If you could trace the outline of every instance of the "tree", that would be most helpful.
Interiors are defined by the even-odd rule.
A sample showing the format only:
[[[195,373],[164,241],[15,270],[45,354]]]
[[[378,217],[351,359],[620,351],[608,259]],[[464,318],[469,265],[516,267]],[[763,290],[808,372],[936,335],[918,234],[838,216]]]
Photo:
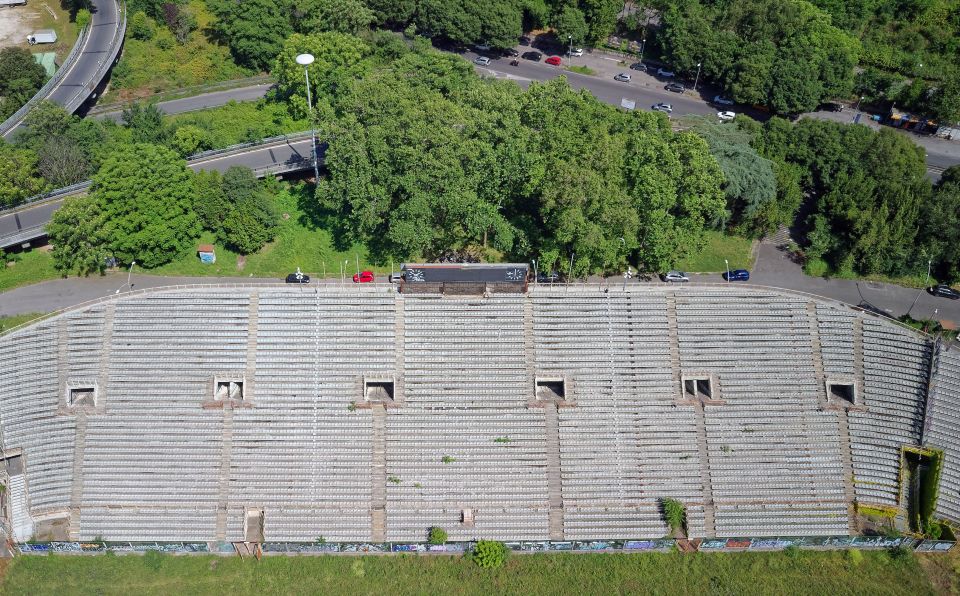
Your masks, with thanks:
[[[304,67],[296,63],[296,55],[306,52],[311,53],[316,59],[308,68],[314,101],[318,110],[322,108],[320,103],[328,101],[351,82],[361,77],[365,69],[362,60],[370,51],[369,46],[356,37],[340,33],[328,32],[310,35],[294,34],[285,42],[282,51],[277,57],[273,72],[278,81],[277,85],[278,95],[288,98],[291,111],[299,117],[309,114],[306,98]]]
[[[552,25],[556,30],[558,38],[562,41],[566,41],[571,38],[573,44],[581,44],[587,40],[590,31],[585,18],[583,12],[575,7],[567,5],[565,6],[555,14],[552,21]]]
[[[600,45],[614,30],[617,23],[618,15],[624,4],[621,0],[583,0],[582,5],[585,18],[588,24],[588,32],[586,38],[591,45]]]
[[[367,29],[375,17],[373,12],[360,0],[301,0],[294,6],[294,27],[298,33],[316,33],[326,31],[331,31],[355,35]]]
[[[364,0],[365,4],[373,11],[377,24],[383,27],[397,28],[401,28],[410,22],[417,8],[417,0]]]
[[[220,240],[242,254],[250,254],[257,251],[267,242],[273,239],[275,226],[278,218],[269,196],[264,192],[250,167],[232,166],[224,174],[222,181],[223,194],[228,205],[227,212],[218,233]]]
[[[233,54],[240,64],[264,70],[268,69],[283,46],[284,42],[293,31],[288,12],[288,4],[271,0],[244,0],[240,2],[233,0],[208,0],[209,9],[217,16],[216,28],[226,39]]]
[[[123,263],[137,262],[147,268],[157,267],[171,260],[190,246],[200,234],[200,223],[192,208],[193,204],[191,174],[182,159],[172,151],[162,147],[141,143],[123,147],[107,157],[93,181],[91,192],[102,208],[105,233],[112,253]]]
[[[960,180],[950,180],[939,184],[931,201],[926,204],[922,214],[920,227],[922,251],[937,264],[934,271],[937,278],[952,282],[960,281]]]
[[[109,255],[105,230],[103,213],[97,200],[91,196],[67,199],[53,215],[46,228],[50,242],[53,246],[52,255],[55,269],[64,276],[74,273],[85,276],[94,273],[102,273],[106,266],[106,261]]]
[[[51,137],[44,144],[38,152],[38,168],[43,177],[55,188],[65,187],[86,180],[93,172],[90,162],[82,148],[72,140],[65,137]]]
[[[131,36],[135,39],[143,41],[147,41],[153,38],[155,34],[155,27],[153,21],[142,11],[138,11],[133,13],[129,20],[129,28]]]
[[[193,125],[181,125],[175,130],[170,143],[171,148],[175,149],[182,157],[187,157],[212,148],[213,146],[208,131]]]
[[[81,30],[86,27],[90,23],[92,16],[90,10],[85,8],[78,10],[75,18],[75,22],[78,30]]]
[[[502,567],[506,560],[508,553],[506,546],[502,542],[490,540],[478,540],[471,552],[471,559],[480,567],[489,569]]]
[[[38,157],[32,150],[19,149],[0,141],[0,207],[8,207],[17,205],[25,199],[43,192],[47,185],[38,170]]]
[[[132,140],[137,143],[165,144],[169,133],[163,121],[163,114],[155,104],[147,104],[135,103],[122,112],[122,121],[132,130]]]
[[[670,498],[664,498],[660,500],[663,511],[665,520],[673,532],[675,532],[682,529],[686,521],[686,514],[684,505],[678,500]]]
[[[181,45],[185,44],[189,37],[190,32],[197,28],[197,21],[187,9],[172,2],[163,3],[163,19],[168,28],[173,34],[175,38]]]
[[[34,59],[32,55],[28,50],[17,47],[7,47],[0,50],[0,121],[4,120],[14,113],[34,95],[43,85],[46,78],[46,71]]]
[[[200,170],[194,175],[193,180],[194,211],[199,216],[203,228],[215,232],[219,232],[230,211],[230,204],[223,189],[222,176],[217,170]]]
[[[428,542],[433,545],[441,545],[447,542],[448,538],[448,534],[443,528],[437,527],[431,527],[429,531],[428,538]]]

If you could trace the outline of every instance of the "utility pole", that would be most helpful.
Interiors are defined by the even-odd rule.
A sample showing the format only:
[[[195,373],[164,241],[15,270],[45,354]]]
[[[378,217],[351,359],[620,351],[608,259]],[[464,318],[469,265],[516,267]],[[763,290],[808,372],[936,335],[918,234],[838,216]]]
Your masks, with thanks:
[[[702,63],[698,62],[697,67],[697,72],[694,85],[693,90],[696,91],[698,84],[701,66]]]

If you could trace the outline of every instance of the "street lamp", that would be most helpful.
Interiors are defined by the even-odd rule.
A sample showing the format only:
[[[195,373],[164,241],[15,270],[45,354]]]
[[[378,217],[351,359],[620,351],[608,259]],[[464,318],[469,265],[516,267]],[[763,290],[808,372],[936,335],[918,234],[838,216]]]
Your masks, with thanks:
[[[568,34],[569,48],[568,52],[568,56],[572,57],[572,34]]]
[[[645,46],[645,38],[643,38],[641,44],[639,60],[642,64],[644,50]]]
[[[855,111],[856,113],[854,117],[855,122],[857,118],[860,114],[860,107],[861,103],[864,98],[864,96],[860,96],[857,103],[855,107]]]
[[[697,72],[693,89],[695,93],[697,87],[699,78],[701,66],[702,63],[698,62],[697,67]]]
[[[127,283],[122,286],[115,291],[115,294],[119,294],[122,289],[126,287],[130,286],[131,280],[132,270],[135,264],[135,261],[132,261],[128,270],[128,276]]]
[[[726,273],[726,280],[729,284],[730,279],[729,266],[728,259],[724,259],[725,263]]]
[[[928,259],[928,267],[924,287],[919,290],[910,308],[907,312],[908,317],[916,304],[925,287],[928,285],[931,271],[932,263],[932,259]]]
[[[311,116],[311,123],[312,127],[311,131],[312,149],[313,167],[315,175],[315,181],[318,182],[319,178],[316,147],[316,137],[315,122],[309,78],[308,70],[308,66],[313,63],[315,59],[313,55],[308,53],[304,53],[296,56],[295,60],[298,64],[303,66],[305,74],[308,104]]]
[[[537,260],[533,258],[532,262],[535,272],[535,283],[539,283],[538,278],[538,271]]]

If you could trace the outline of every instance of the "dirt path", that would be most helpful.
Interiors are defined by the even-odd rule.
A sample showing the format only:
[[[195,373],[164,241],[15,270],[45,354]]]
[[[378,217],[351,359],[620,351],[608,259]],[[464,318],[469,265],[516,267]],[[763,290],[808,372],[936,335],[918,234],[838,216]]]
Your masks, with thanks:
[[[0,8],[0,48],[15,45],[26,45],[25,37],[32,28],[32,22],[39,18],[41,9],[38,4],[25,6]]]

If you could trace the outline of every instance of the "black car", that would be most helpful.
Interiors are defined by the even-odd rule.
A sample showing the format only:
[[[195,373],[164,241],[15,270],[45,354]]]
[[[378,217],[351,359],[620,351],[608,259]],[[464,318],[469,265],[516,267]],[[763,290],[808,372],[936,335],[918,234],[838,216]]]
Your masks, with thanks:
[[[928,292],[933,296],[942,297],[954,300],[960,299],[960,291],[957,290],[945,284],[940,284],[928,288]]]
[[[835,112],[839,112],[843,111],[844,106],[842,104],[834,102],[829,102],[821,105],[819,110],[826,111]]]
[[[530,51],[523,53],[522,58],[533,61],[538,62],[542,60],[542,54],[539,52],[533,51]]]
[[[556,271],[548,273],[542,272],[537,275],[537,283],[557,283],[560,279],[560,274]]]
[[[630,69],[642,72],[647,72],[647,66],[640,62],[637,62],[630,65]]]
[[[666,90],[679,93],[683,93],[685,90],[685,85],[678,83],[670,83],[665,86]]]
[[[310,279],[309,275],[304,274],[300,273],[289,273],[286,278],[286,283],[309,283]]]
[[[532,42],[531,38],[528,36],[520,36],[519,41],[520,45],[526,46],[530,46]]]
[[[503,51],[506,56],[512,57],[516,57],[520,54],[519,53],[516,49],[510,48],[507,49]]]

